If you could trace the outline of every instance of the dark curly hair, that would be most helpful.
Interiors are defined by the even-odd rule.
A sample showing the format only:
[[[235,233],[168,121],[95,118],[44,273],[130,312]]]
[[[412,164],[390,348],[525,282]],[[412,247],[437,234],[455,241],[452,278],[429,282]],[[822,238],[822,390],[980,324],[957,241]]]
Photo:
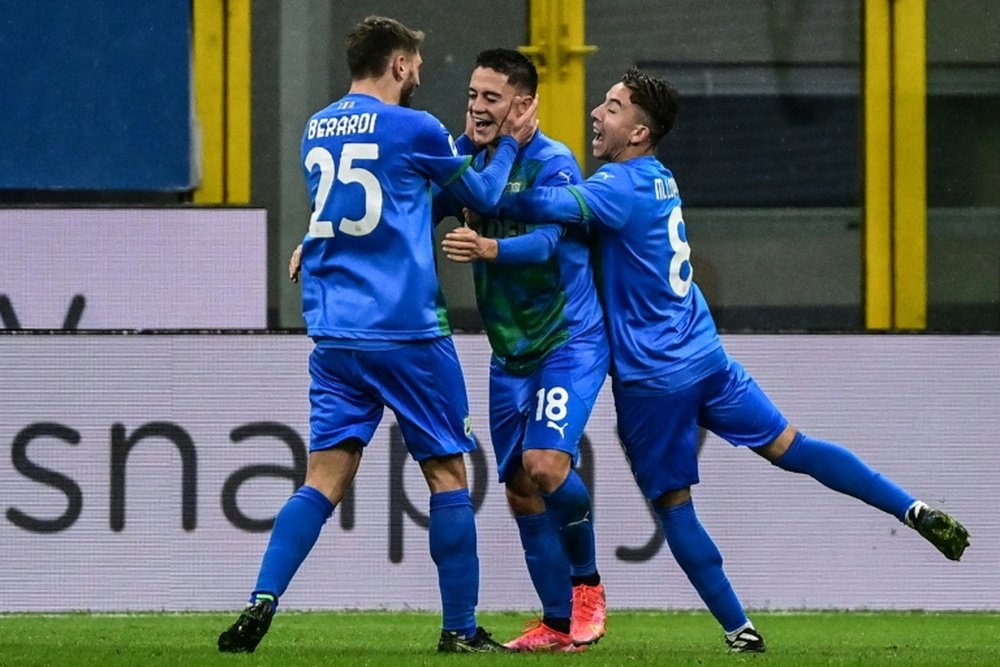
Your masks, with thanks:
[[[641,109],[645,115],[650,132],[651,143],[653,147],[673,128],[679,108],[680,96],[675,87],[664,79],[651,76],[642,72],[637,67],[632,67],[623,75],[622,82],[629,90],[632,103]]]

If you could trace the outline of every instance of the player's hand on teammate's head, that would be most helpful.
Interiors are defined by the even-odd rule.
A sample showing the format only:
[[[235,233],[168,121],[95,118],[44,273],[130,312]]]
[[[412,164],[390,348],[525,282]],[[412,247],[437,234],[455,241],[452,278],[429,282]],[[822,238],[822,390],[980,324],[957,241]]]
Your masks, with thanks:
[[[538,127],[537,116],[538,97],[537,96],[515,96],[501,127],[501,134],[510,135],[523,146],[531,139]]]
[[[300,244],[294,249],[290,258],[288,267],[289,277],[292,282],[297,283],[299,278],[299,274],[301,269],[301,262],[302,244]]]

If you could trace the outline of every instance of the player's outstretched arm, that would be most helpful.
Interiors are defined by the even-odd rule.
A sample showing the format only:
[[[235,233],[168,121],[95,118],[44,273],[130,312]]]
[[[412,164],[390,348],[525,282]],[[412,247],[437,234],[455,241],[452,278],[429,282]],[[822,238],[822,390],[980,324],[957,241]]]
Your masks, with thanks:
[[[582,183],[560,187],[542,187],[532,188],[522,193],[505,195],[498,206],[500,213],[505,217],[536,222],[594,223],[616,229],[621,227],[628,221],[635,199],[635,191],[628,173],[619,165],[606,165]]]
[[[581,196],[577,193],[573,186],[567,187],[535,187],[521,193],[505,195],[501,199],[498,207],[500,215],[510,218],[535,222],[549,222],[582,223],[587,221],[587,207]]]
[[[443,187],[464,206],[474,210],[487,211],[493,208],[500,198],[505,187],[519,147],[515,139],[509,136],[503,136],[488,166],[480,173],[474,169],[466,167],[458,177]]]
[[[553,256],[564,229],[561,224],[551,224],[537,225],[531,231],[511,238],[497,239],[480,235],[485,219],[480,214],[464,208],[465,225],[448,233],[442,242],[442,248],[449,260],[461,263],[468,263],[478,260],[490,261],[500,264],[532,264],[545,262]]]

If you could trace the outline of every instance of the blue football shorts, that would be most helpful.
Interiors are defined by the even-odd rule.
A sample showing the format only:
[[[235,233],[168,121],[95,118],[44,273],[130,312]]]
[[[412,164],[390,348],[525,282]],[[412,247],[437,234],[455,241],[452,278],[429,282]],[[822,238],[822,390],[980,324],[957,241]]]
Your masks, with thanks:
[[[674,392],[656,391],[656,379],[646,382],[613,383],[619,435],[636,482],[647,499],[654,501],[667,492],[682,489],[698,483],[698,426],[704,428],[736,446],[758,447],[770,443],[782,433],[788,422],[756,382],[737,361],[729,358],[726,366],[688,387]]]
[[[579,441],[608,372],[610,355],[604,334],[571,341],[546,356],[537,370],[526,376],[513,375],[504,370],[495,359],[491,362],[489,399],[491,439],[497,462],[498,477],[501,482],[509,481],[521,465],[521,454],[524,449],[548,449],[568,452],[576,465],[579,455]]]
[[[387,406],[393,411],[409,452],[416,461],[473,451],[477,445],[472,437],[466,386],[452,338],[448,336],[424,341],[409,342],[387,349],[358,350],[317,344],[310,355],[310,452],[335,447],[349,438],[357,438],[367,444],[373,436]]]

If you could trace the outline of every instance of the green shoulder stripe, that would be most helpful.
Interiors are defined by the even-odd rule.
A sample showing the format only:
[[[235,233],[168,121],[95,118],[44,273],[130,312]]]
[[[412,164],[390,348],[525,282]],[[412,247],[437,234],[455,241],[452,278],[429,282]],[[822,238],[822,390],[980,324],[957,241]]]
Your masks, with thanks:
[[[583,218],[585,222],[590,220],[592,216],[591,212],[586,202],[581,194],[576,187],[569,185],[567,188],[577,201],[580,206]]]
[[[456,171],[444,184],[445,186],[449,185],[459,178],[470,166],[472,162],[473,156],[465,156],[463,163]]]

